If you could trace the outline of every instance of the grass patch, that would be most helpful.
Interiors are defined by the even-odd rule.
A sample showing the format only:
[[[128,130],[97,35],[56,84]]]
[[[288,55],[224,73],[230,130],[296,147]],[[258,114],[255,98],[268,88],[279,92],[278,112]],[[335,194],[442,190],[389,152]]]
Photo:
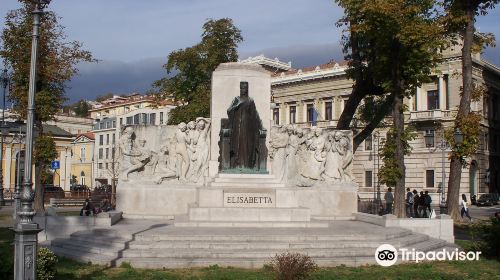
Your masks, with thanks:
[[[71,211],[57,212],[57,215],[60,216],[79,216],[80,210],[75,210],[77,211]]]

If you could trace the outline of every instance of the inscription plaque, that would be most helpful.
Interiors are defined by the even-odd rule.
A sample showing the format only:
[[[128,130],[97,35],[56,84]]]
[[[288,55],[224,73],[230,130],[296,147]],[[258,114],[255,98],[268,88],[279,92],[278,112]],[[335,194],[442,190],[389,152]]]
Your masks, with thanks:
[[[276,203],[275,198],[275,192],[271,190],[269,191],[265,190],[245,191],[241,190],[235,191],[229,191],[225,190],[224,193],[224,207],[246,207],[253,208],[260,207],[264,208],[268,207],[275,207]]]

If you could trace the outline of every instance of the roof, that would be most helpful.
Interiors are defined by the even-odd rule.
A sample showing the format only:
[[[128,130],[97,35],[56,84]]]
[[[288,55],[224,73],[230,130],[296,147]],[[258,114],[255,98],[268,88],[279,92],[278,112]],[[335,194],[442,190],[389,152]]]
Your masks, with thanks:
[[[130,104],[134,104],[144,102],[150,102],[154,101],[154,97],[152,96],[148,96],[134,95],[124,100],[119,100],[110,104],[100,104],[96,105],[96,107],[89,110],[90,111],[99,111],[103,109],[111,108],[125,105]]]
[[[95,134],[92,132],[84,132],[86,133],[81,133],[77,135],[75,141],[79,138],[81,137],[85,137],[91,140],[95,140]]]
[[[332,77],[345,75],[348,67],[348,61],[343,61],[337,62],[332,60],[327,63],[315,66],[307,67],[299,69],[290,69],[289,71],[273,74],[271,82],[273,86],[284,84],[298,82],[309,80],[320,79]]]
[[[59,137],[65,137],[72,138],[73,134],[54,125],[43,124],[43,132],[46,134],[51,134],[52,136]],[[17,133],[26,134],[26,124],[22,122],[6,122],[5,125],[9,130],[9,133]]]
[[[293,69],[293,68],[285,72],[281,73],[274,74],[273,77],[277,76],[290,75],[301,73],[304,73],[317,71],[321,70],[332,69],[336,67],[343,67],[348,66],[348,62],[347,61],[343,61],[337,62],[334,60],[330,60],[329,62],[319,65],[315,66],[311,66],[298,69]]]

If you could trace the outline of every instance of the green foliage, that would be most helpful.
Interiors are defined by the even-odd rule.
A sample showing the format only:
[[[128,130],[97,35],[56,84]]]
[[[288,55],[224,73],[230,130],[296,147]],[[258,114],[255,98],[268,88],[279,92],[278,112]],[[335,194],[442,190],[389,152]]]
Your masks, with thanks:
[[[222,63],[236,61],[238,57],[237,52],[237,45],[243,40],[240,30],[234,26],[232,20],[228,18],[223,18],[218,20],[209,19],[203,26],[202,38],[201,42],[191,47],[174,51],[168,55],[167,62],[164,67],[167,71],[168,76],[154,82],[153,86],[157,89],[157,95],[161,96],[160,100],[168,96],[172,96],[175,100],[184,104],[170,112],[168,124],[177,124],[181,122],[187,122],[198,117],[208,117],[210,112],[210,105],[211,75],[218,65]]]
[[[123,262],[120,264],[120,268],[122,268],[131,269],[132,267],[130,263],[128,262]]]
[[[0,279],[4,279],[8,280],[13,279],[13,275],[14,259],[13,257],[14,253],[14,247],[12,243],[14,239],[13,232],[6,228],[0,228]]]
[[[58,22],[59,18],[53,11],[46,11],[41,16],[41,24],[38,48],[37,80],[36,87],[37,91],[35,96],[36,108],[35,115],[39,123],[52,119],[59,110],[66,99],[64,95],[67,83],[78,71],[76,64],[83,61],[93,61],[90,52],[81,50],[82,44],[76,41],[67,42],[63,26]],[[31,13],[34,7],[31,1],[21,0],[22,8],[8,12],[5,19],[5,27],[2,32],[0,56],[6,61],[7,66],[11,67],[13,72],[12,81],[12,87],[10,91],[9,98],[13,104],[13,108],[22,118],[26,118],[27,98],[30,72],[31,52],[31,37],[33,17]]]
[[[50,250],[46,248],[42,247],[38,249],[37,260],[37,279],[42,280],[50,280],[55,279],[56,275],[56,268],[58,261],[57,256]]]
[[[396,139],[394,129],[391,128],[387,133],[386,141],[381,148],[378,155],[382,158],[383,163],[378,173],[381,183],[394,187],[401,176],[403,176],[402,170],[397,166],[396,157]],[[412,148],[409,142],[415,139],[417,135],[414,127],[408,126],[402,134],[401,139],[405,156],[411,154]]]
[[[37,164],[44,165],[50,165],[51,161],[53,161],[58,156],[56,148],[56,143],[51,135],[39,135],[35,140],[34,160]]]
[[[482,118],[480,114],[474,112],[470,112],[467,116],[463,117],[457,117],[455,121],[455,127],[451,127],[445,130],[445,138],[451,145],[453,147],[451,155],[453,157],[460,158],[462,164],[465,166],[467,165],[466,159],[471,156],[476,152],[479,142],[479,138],[481,131],[481,127],[480,123]],[[463,142],[460,144],[456,143],[454,137],[455,129],[458,128],[463,135]]]
[[[90,104],[86,101],[84,100],[80,100],[71,106],[76,116],[81,117],[88,117],[89,115],[89,111],[91,108]]]
[[[318,267],[315,263],[309,256],[304,254],[296,253],[284,252],[286,253],[278,254],[271,260],[270,265],[271,269],[273,272],[275,280],[302,280],[309,279],[313,273]]]

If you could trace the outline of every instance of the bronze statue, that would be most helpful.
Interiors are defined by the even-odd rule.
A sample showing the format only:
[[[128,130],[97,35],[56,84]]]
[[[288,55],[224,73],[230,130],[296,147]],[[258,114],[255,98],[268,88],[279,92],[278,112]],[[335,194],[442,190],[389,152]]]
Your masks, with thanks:
[[[227,110],[228,118],[224,123],[222,128],[227,130],[227,137],[229,141],[228,146],[229,153],[225,153],[230,159],[223,159],[229,163],[229,169],[235,169],[255,170],[264,169],[265,171],[265,166],[260,166],[267,156],[267,152],[261,143],[261,138],[265,138],[265,133],[253,99],[248,94],[248,82],[240,82],[240,96],[235,97]]]

